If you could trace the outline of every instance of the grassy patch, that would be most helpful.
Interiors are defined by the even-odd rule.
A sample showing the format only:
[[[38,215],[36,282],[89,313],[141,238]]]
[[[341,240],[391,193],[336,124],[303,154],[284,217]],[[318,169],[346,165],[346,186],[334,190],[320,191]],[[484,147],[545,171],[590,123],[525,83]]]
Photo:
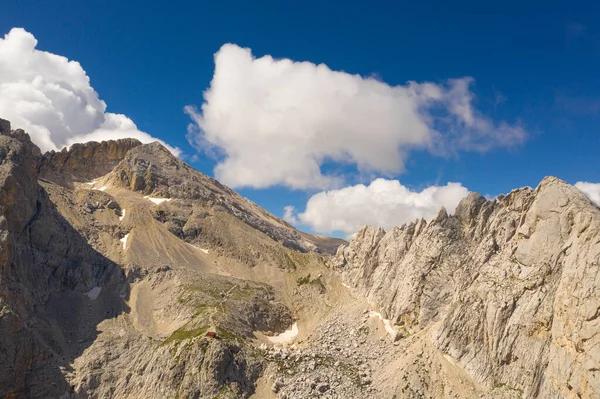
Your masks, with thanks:
[[[233,394],[233,392],[229,386],[230,385],[223,385],[219,390],[219,391],[214,397],[213,395],[213,399],[217,399],[228,398]]]
[[[208,330],[208,327],[202,327],[195,329],[190,330],[186,330],[184,326],[174,332],[167,338],[163,341],[162,345],[167,345],[173,342],[178,342],[197,337],[201,337],[205,335]]]
[[[309,272],[309,274],[303,277],[300,277],[296,279],[297,286],[301,286],[307,284],[311,282],[311,275]]]

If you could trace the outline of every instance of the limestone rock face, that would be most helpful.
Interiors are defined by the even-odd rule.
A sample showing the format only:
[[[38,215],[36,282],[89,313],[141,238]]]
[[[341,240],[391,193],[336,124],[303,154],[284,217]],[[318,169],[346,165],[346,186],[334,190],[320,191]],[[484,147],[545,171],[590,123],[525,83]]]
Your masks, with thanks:
[[[125,156],[129,150],[142,144],[136,139],[119,139],[100,142],[76,143],[69,148],[65,148],[59,152],[50,151],[42,156],[39,173],[41,178],[45,178],[54,182],[72,187],[72,181],[83,182],[87,182],[104,175],[111,171]]]
[[[314,251],[328,252],[340,245],[343,240],[320,238],[301,233],[284,221],[275,217],[254,203],[213,179],[197,171],[174,156],[159,142],[139,146],[128,152],[123,160],[114,169],[107,180],[107,184],[128,189],[153,197],[179,200],[178,202],[184,210],[180,216],[186,219],[185,225],[179,227],[177,234],[192,239],[198,234],[206,213],[206,207],[225,212],[287,247],[304,252]],[[197,208],[202,204],[202,209]]]
[[[329,264],[341,271],[347,283],[353,287],[395,325],[412,333],[426,330],[431,343],[462,366],[477,381],[487,387],[506,386],[526,397],[560,398],[565,397],[600,398],[600,240],[600,210],[577,189],[556,178],[548,177],[536,189],[522,188],[491,202],[473,192],[459,204],[453,216],[448,216],[444,209],[429,223],[422,220],[387,231],[366,227],[362,228],[350,245],[341,247]]]
[[[122,310],[120,295],[126,293],[123,273],[117,265],[92,249],[87,243],[59,214],[45,192],[37,183],[37,168],[41,154],[23,131],[8,132],[3,129],[0,141],[0,335],[0,397],[58,397],[71,389],[61,372],[84,347],[81,343],[93,338],[96,334],[95,325],[110,314],[114,315]],[[96,302],[90,303],[84,294],[98,286],[102,293]]]
[[[61,152],[42,155],[24,131],[10,129],[10,124],[0,120],[0,290],[0,398],[177,397],[249,398],[266,366],[264,355],[253,342],[256,332],[281,333],[294,323],[294,316],[280,292],[265,282],[272,278],[281,288],[297,277],[285,274],[299,266],[324,268],[320,255],[291,250],[251,225],[251,217],[264,218],[265,226],[292,240],[305,241],[299,232],[215,181],[190,168],[159,145],[150,145],[137,156],[135,150],[142,145],[134,141],[90,143]],[[260,259],[256,272],[234,258],[218,254],[219,247],[197,247],[173,235],[153,216],[165,210],[186,218],[188,210],[211,209],[214,200],[221,203],[214,212],[228,217],[214,218],[212,223],[220,228],[229,223],[230,245],[248,250],[246,243],[253,239],[271,251],[270,255],[250,248]],[[133,166],[151,159],[152,163],[145,188],[123,184],[119,177],[131,159]],[[175,199],[173,207],[157,206],[142,196],[146,193],[158,197],[165,195]],[[188,226],[190,236],[207,235]],[[137,165],[129,176],[134,180]],[[101,177],[102,182],[88,182]],[[154,190],[145,189],[155,183]]]

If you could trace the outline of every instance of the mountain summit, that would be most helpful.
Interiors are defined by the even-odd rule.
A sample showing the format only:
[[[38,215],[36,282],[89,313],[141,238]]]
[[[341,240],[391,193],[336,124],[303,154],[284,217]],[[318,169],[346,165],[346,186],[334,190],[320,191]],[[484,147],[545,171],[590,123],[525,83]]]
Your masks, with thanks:
[[[522,188],[491,201],[471,192],[450,215],[443,207],[431,221],[420,220],[388,230],[364,226],[350,243],[303,233],[211,178],[191,168],[158,143],[142,144],[134,139],[81,144],[62,151],[42,154],[23,130],[11,130],[9,123],[0,119],[0,397],[13,398],[368,398],[595,398],[600,396],[600,272],[600,209],[575,188],[556,178],[546,177],[536,189]]]

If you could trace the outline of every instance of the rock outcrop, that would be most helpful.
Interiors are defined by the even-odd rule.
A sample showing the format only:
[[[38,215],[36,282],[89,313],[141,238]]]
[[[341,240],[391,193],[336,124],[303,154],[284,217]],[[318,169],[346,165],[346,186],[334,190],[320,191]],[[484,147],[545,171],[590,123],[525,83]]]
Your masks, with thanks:
[[[352,286],[398,328],[410,335],[425,331],[429,342],[460,365],[478,382],[489,388],[506,387],[527,397],[559,398],[568,397],[591,398],[600,397],[600,261],[600,210],[583,193],[559,179],[548,177],[535,189],[524,188],[490,201],[473,192],[459,204],[452,217],[443,209],[428,223],[422,220],[387,231],[366,227],[361,229],[349,246],[340,247],[331,265],[342,272],[347,284]]]
[[[73,188],[73,182],[87,182],[109,173],[125,156],[129,150],[142,144],[136,139],[119,139],[109,141],[81,143],[77,143],[59,152],[51,151],[46,153],[42,156],[39,168],[39,177]]]
[[[180,218],[186,222],[179,226],[171,226],[175,234],[193,241],[201,229],[206,213],[206,208],[225,211],[241,221],[287,247],[302,252],[316,251],[321,252],[331,252],[333,247],[337,248],[343,241],[324,237],[316,237],[301,233],[284,221],[275,217],[254,203],[213,179],[197,171],[174,156],[159,142],[139,146],[128,152],[122,162],[117,165],[106,180],[106,184],[131,190],[153,197],[179,200],[181,211]]]
[[[71,388],[62,372],[97,334],[95,327],[102,319],[114,316],[123,310],[123,298],[127,293],[123,272],[117,265],[92,249],[84,239],[64,220],[37,181],[37,166],[41,157],[39,149],[33,145],[26,134],[20,130],[9,132],[4,126],[0,141],[0,337],[0,397],[57,397],[69,392]],[[93,302],[86,294],[95,290],[99,293]]]

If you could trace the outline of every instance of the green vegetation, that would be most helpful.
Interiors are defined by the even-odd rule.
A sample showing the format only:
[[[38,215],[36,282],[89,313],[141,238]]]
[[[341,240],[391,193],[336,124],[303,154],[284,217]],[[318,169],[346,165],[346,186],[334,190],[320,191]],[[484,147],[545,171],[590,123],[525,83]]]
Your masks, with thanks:
[[[499,381],[495,381],[493,385],[494,390],[495,389],[499,389],[503,388],[514,391],[518,392],[521,396],[523,394],[523,390],[521,389],[508,386],[507,384]]]
[[[205,335],[209,327],[206,326],[195,329],[190,330],[186,330],[184,326],[174,332],[167,338],[163,341],[162,345],[167,345],[173,342],[178,342],[197,337],[201,337]]]
[[[229,386],[230,385],[223,385],[219,390],[219,392],[212,398],[215,399],[230,398],[232,394],[234,394]]]
[[[298,286],[302,286],[302,285],[310,283],[311,279],[311,275],[309,272],[309,274],[303,277],[300,277],[296,279],[296,282]]]

